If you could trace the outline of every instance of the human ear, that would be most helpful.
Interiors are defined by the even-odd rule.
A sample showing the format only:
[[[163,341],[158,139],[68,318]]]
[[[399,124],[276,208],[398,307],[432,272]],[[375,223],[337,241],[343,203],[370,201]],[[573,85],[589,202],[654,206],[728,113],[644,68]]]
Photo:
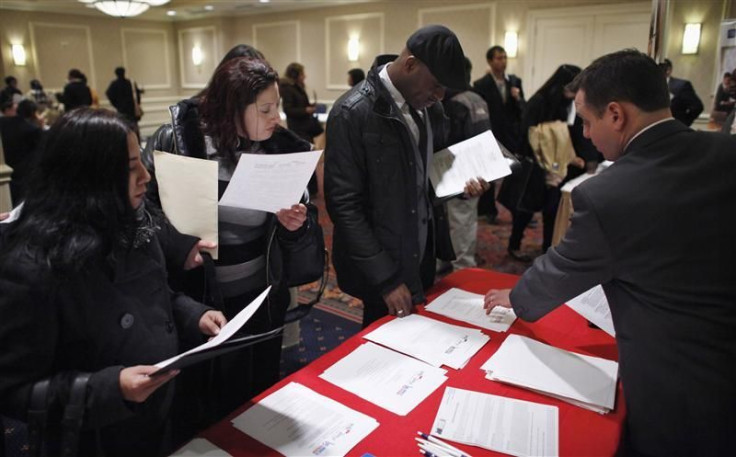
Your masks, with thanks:
[[[624,126],[626,121],[626,117],[625,112],[621,104],[614,102],[610,102],[606,108],[606,112],[612,122],[614,130],[622,130]]]

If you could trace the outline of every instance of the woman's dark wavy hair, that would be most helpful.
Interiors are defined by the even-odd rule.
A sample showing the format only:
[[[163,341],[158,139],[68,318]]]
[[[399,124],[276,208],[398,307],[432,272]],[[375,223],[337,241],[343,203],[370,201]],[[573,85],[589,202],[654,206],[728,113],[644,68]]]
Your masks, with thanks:
[[[239,147],[248,146],[240,143],[239,131],[245,135],[244,114],[247,106],[255,102],[258,95],[270,86],[278,82],[278,74],[265,60],[240,57],[223,63],[216,70],[201,98],[200,108],[200,116],[203,122],[203,132],[211,137],[219,156],[225,159],[232,165],[236,164],[235,152]]]
[[[129,167],[128,134],[133,130],[115,113],[102,109],[80,108],[67,113],[57,120],[48,132],[34,171],[30,179],[26,198],[19,218],[7,231],[1,257],[8,258],[5,254],[14,250],[23,250],[35,256],[36,260],[55,271],[78,271],[98,259],[109,259],[125,238],[131,234],[135,226],[135,213],[129,202],[128,184],[129,180]]]

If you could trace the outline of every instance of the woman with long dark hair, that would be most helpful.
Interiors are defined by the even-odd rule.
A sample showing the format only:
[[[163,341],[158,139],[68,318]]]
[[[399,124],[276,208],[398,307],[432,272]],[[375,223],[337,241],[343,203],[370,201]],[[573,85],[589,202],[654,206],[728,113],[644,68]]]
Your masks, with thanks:
[[[564,64],[557,68],[553,74],[528,101],[522,119],[522,131],[525,135],[523,143],[523,154],[536,162],[535,166],[522,192],[521,198],[517,195],[512,199],[517,205],[512,210],[512,231],[509,239],[508,252],[514,258],[528,262],[532,258],[520,250],[524,230],[531,220],[534,212],[541,210],[543,218],[543,240],[542,251],[545,252],[550,247],[560,195],[560,186],[568,180],[582,173],[588,162],[593,163],[597,161],[598,154],[590,141],[583,138],[581,127],[575,116],[573,101],[575,95],[565,88],[582,69],[574,65]],[[530,140],[535,135],[530,133],[533,128],[554,121],[562,121],[568,124],[569,137],[576,155],[570,163],[555,165],[561,169],[567,169],[567,174],[562,174],[563,181],[550,179],[550,175],[539,164]]]
[[[278,154],[310,150],[310,144],[279,125],[279,96],[278,75],[265,60],[246,57],[237,57],[220,64],[202,94],[194,99],[184,100],[171,109],[173,123],[162,126],[148,142],[145,154],[161,150],[188,156],[217,161],[219,168],[219,192],[222,197],[242,154]],[[214,264],[214,274],[208,275],[200,270],[196,279],[188,278],[187,284],[207,284],[202,289],[217,289],[218,306],[230,319],[269,285],[273,286],[268,300],[245,326],[244,332],[253,334],[268,331],[282,326],[290,299],[284,269],[285,253],[314,242],[319,230],[315,208],[306,200],[273,214],[256,210],[220,207],[218,211],[219,257]],[[228,413],[278,380],[281,348],[281,338],[257,344],[253,349],[225,355],[214,362],[216,378],[211,385],[206,407],[215,406],[215,419]],[[214,283],[207,280],[206,276],[214,277]]]
[[[48,400],[42,403],[51,421],[59,418],[70,398],[71,386],[88,375],[78,455],[159,455],[170,451],[168,416],[176,370],[151,378],[155,364],[178,354],[180,338],[199,339],[216,334],[225,322],[224,316],[185,296],[171,293],[167,287],[165,262],[160,241],[161,221],[145,207],[144,198],[150,176],[141,162],[137,138],[128,125],[114,113],[82,107],[61,117],[48,132],[19,218],[3,230],[0,254],[0,378],[0,413],[28,420],[32,390],[49,379]]]

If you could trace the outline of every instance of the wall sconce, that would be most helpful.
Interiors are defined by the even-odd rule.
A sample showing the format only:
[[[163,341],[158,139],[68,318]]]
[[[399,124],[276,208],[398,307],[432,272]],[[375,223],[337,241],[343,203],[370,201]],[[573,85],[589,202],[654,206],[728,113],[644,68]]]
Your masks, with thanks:
[[[24,48],[22,44],[12,44],[12,53],[14,64],[17,66],[26,66],[26,53]]]
[[[701,31],[701,23],[687,23],[684,30],[683,34],[682,49],[682,54],[697,54],[699,46]]]
[[[192,49],[192,62],[194,66],[199,66],[202,64],[203,60],[203,53],[201,48],[199,45],[195,45]]]
[[[349,39],[347,48],[348,60],[351,62],[355,62],[359,60],[360,42],[358,37],[353,37]]]
[[[514,31],[506,31],[504,41],[504,46],[507,56],[508,57],[513,58],[517,57],[518,49],[518,33]]]

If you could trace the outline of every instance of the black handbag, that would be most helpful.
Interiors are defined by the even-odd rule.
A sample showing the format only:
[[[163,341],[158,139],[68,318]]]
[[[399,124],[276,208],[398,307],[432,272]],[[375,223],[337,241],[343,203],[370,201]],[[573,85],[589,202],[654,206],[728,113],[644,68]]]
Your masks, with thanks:
[[[294,321],[306,316],[314,305],[318,303],[325,288],[329,274],[329,255],[325,245],[323,231],[318,222],[318,211],[315,205],[307,204],[308,214],[307,222],[316,225],[313,229],[309,231],[310,240],[299,244],[292,249],[284,249],[283,257],[284,261],[283,272],[286,283],[289,287],[295,287],[321,280],[317,295],[309,303],[303,304],[294,309],[288,311],[285,319],[286,323]]]

